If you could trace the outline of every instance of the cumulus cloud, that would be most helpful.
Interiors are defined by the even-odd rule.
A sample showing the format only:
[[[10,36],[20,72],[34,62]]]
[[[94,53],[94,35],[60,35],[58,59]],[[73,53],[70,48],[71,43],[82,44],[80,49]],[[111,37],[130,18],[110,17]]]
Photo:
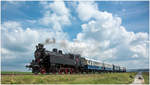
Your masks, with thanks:
[[[44,2],[40,3],[44,6],[46,12],[44,13],[44,17],[39,20],[40,23],[44,25],[51,26],[52,26],[53,29],[58,31],[62,31],[62,26],[70,25],[71,23],[70,19],[71,17],[69,9],[66,7],[64,2],[60,0],[56,0],[52,3]]]
[[[85,45],[90,45],[82,51],[86,52],[81,54],[84,56],[90,56],[88,57],[94,56],[98,56],[95,58],[100,59],[105,59],[105,58],[109,59],[109,58],[118,60],[120,59],[125,60],[123,59],[129,60],[133,58],[140,58],[140,59],[144,58],[148,59],[148,53],[147,49],[148,45],[147,40],[148,42],[148,34],[146,33],[140,33],[128,32],[125,27],[122,26],[121,23],[122,22],[120,17],[113,16],[112,13],[104,12],[98,10],[97,4],[93,2],[79,2],[79,3],[76,10],[77,10],[79,18],[83,21],[84,21],[88,22],[81,25],[82,31],[77,36],[77,40],[85,44]],[[88,47],[88,51],[87,49]],[[137,61],[138,63],[138,60]]]
[[[91,18],[95,16],[95,15],[98,11],[97,12],[98,9],[97,4],[96,4],[93,2],[79,2],[78,7],[77,5],[77,9],[76,9],[79,14],[79,17],[80,19],[85,21],[90,19]],[[85,14],[86,14],[86,15],[85,16]]]
[[[23,27],[19,22],[9,21],[8,22],[4,22],[2,25],[2,30],[1,28],[2,36],[2,66],[3,64],[2,69],[5,69],[9,67],[7,66],[14,66],[14,68],[17,68],[18,64],[22,66],[18,67],[21,69],[19,70],[25,70],[20,68],[24,68],[24,66],[25,64],[30,62],[33,57],[34,52],[35,48],[35,46],[39,43],[44,43],[47,38],[51,38],[55,37],[58,40],[62,40],[67,39],[67,34],[65,33],[59,32],[55,32],[52,30],[44,28],[43,29],[39,29],[23,28]],[[50,46],[46,48],[50,50],[52,49],[52,46]],[[55,45],[54,47],[56,47]],[[11,64],[12,63],[14,64]]]

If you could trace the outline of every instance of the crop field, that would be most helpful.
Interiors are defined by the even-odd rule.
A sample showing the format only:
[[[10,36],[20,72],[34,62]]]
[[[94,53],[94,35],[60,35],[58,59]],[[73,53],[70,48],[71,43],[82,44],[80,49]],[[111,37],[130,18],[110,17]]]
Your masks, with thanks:
[[[7,76],[6,72],[2,72],[1,81],[2,84],[128,84],[133,82],[134,78],[134,75],[135,77],[136,73],[108,73],[92,74],[73,74],[69,75],[71,74],[64,75],[66,74],[58,75],[60,74],[43,75],[31,75],[31,73],[24,72],[22,75],[16,75],[18,74],[16,73],[21,74],[21,72],[16,72],[15,75],[10,75],[11,73],[8,75]]]
[[[142,75],[143,75],[145,84],[149,84],[149,72],[143,72]]]

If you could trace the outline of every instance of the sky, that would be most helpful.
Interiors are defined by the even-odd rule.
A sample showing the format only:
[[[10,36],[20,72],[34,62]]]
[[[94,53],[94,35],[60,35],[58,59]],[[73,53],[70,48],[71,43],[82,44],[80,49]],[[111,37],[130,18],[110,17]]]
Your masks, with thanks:
[[[145,1],[93,1],[84,2],[80,1],[67,2],[67,1],[22,1],[2,1],[1,6],[1,27],[2,25],[1,32],[1,54],[2,56],[1,61],[1,65],[2,71],[29,71],[25,67],[25,65],[29,64],[34,57],[35,46],[39,43],[44,43],[46,39],[50,39],[55,38],[57,43],[53,44],[45,45],[46,50],[51,50],[55,47],[59,49],[63,50],[64,53],[68,53],[68,52],[80,54],[84,57],[108,63],[124,66],[129,69],[133,68],[135,69],[144,68],[148,68],[149,63],[148,50],[148,46],[149,40],[148,42],[149,28],[149,2]]]

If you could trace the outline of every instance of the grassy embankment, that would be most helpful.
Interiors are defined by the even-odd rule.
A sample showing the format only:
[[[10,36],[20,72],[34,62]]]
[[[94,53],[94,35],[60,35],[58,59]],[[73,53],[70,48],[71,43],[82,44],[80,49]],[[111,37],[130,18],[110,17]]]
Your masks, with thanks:
[[[1,78],[2,79],[1,82],[3,84],[128,84],[133,82],[134,78],[134,76],[137,74],[135,73],[103,73],[99,74],[76,74],[68,75],[70,74],[66,75],[2,75]],[[130,77],[132,76],[133,78]]]
[[[149,84],[149,72],[143,72],[142,75],[143,75],[145,84]]]

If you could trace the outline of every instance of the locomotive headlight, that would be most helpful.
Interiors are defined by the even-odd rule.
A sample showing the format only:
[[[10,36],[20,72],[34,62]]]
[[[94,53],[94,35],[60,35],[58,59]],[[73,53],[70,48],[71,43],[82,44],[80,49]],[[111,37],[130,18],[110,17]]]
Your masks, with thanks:
[[[44,59],[40,59],[40,63],[42,60]]]

